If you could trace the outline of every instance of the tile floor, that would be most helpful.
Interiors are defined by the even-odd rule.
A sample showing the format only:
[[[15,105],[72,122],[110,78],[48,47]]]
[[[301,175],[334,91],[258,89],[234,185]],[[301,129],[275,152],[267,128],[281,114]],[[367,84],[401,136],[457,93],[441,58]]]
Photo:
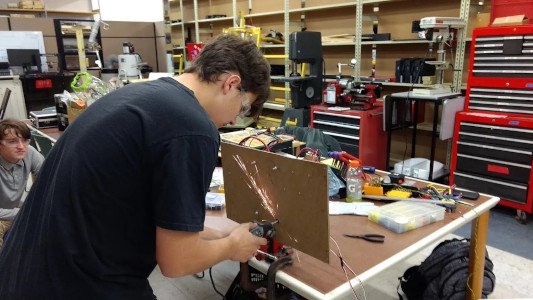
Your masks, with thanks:
[[[496,276],[496,284],[494,292],[490,295],[488,299],[533,299],[533,289],[529,286],[533,279],[533,261],[493,247],[487,246],[488,252],[494,264],[494,272]],[[202,299],[206,300],[223,298],[214,291],[210,281],[208,271],[203,279],[198,279],[192,276],[174,279],[164,277],[157,267],[149,278],[152,287],[159,300],[189,299],[194,300]],[[408,268],[421,262],[429,255],[437,243],[418,254],[388,270],[365,284],[366,299],[399,299],[396,290],[398,282],[397,278]],[[224,294],[231,284],[239,269],[239,263],[225,261],[213,267],[212,272],[215,284],[218,290]],[[361,287],[357,291],[360,299],[364,299]],[[451,234],[443,239],[450,239],[458,236]],[[354,299],[353,296],[346,299]]]

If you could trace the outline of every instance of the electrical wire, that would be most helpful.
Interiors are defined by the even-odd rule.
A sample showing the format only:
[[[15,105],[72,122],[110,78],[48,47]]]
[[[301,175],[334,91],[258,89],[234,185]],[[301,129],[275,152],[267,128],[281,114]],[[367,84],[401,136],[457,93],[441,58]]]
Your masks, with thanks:
[[[366,300],[366,292],[364,286],[362,282],[358,276],[348,264],[344,261],[340,248],[338,244],[334,238],[330,236],[330,238],[335,244],[337,248],[338,252],[339,253],[335,253],[333,250],[329,249],[336,257],[340,259],[341,267],[349,284],[354,295],[356,300],[360,300],[349,278],[346,270],[345,267],[357,278],[362,288],[363,292],[364,299]]]
[[[245,147],[245,142],[250,139],[253,139],[257,140],[262,143],[265,148],[265,149],[267,152],[271,152],[271,150],[269,146],[262,140],[259,138],[255,136],[248,136],[239,142],[239,145],[244,145]]]
[[[223,294],[219,291],[217,289],[214,282],[212,274],[212,268],[213,267],[209,268],[209,274],[211,283],[213,288],[217,294],[221,296],[223,300],[226,300],[226,298],[224,294]]]
[[[310,151],[308,152],[314,153],[312,155],[320,161],[320,157],[318,155],[319,149],[315,149],[317,150],[307,147],[305,147],[301,149],[296,156],[296,157],[300,157],[305,151]]]

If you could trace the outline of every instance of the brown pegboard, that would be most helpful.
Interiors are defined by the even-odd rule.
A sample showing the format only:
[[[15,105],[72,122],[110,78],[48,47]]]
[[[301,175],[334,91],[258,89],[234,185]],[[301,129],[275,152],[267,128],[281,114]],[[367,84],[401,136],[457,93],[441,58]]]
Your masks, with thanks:
[[[227,217],[239,223],[249,222],[255,220],[263,220],[270,221],[278,219],[280,224],[276,224],[276,240],[325,262],[329,262],[329,235],[327,166],[323,164],[295,159],[276,154],[228,143],[222,143],[221,147]],[[254,181],[259,191],[254,188]]]

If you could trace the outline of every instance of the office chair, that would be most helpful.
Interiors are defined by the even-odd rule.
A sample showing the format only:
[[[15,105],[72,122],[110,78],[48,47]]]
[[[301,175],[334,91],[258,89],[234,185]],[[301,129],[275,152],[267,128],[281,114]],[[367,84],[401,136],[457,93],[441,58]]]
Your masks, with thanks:
[[[11,92],[12,91],[8,88],[6,88],[5,91],[4,95],[3,100],[0,107],[0,120],[3,120],[6,112]]]
[[[31,145],[46,158],[46,157],[52,148],[54,144],[54,142],[47,137],[40,135],[38,132],[32,131],[32,138],[30,142]]]

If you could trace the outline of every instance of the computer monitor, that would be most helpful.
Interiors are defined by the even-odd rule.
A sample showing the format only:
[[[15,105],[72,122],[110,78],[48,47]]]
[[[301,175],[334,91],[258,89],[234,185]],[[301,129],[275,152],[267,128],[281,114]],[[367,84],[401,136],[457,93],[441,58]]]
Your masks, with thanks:
[[[40,57],[41,55],[38,49],[6,49],[9,63],[12,68],[15,72],[17,68],[19,71],[13,73],[20,73],[20,70],[22,70],[22,74],[16,74],[21,75],[35,73],[41,73],[41,61]]]

